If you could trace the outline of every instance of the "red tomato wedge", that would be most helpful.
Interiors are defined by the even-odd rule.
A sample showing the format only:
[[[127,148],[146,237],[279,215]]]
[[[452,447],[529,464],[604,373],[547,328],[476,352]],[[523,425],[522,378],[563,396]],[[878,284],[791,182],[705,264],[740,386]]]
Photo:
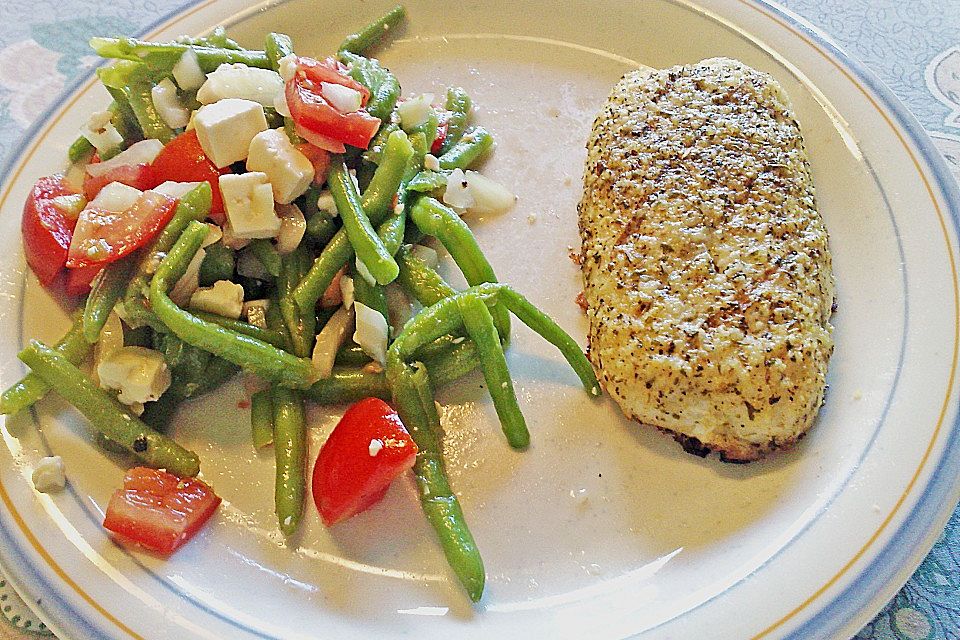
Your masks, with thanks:
[[[150,240],[167,224],[174,213],[177,200],[152,191],[145,191],[131,207],[121,212],[112,212],[97,208],[86,208],[80,214],[70,244],[66,265],[70,268],[83,267],[96,264],[101,265],[114,261],[130,253]]]
[[[77,297],[90,293],[92,280],[98,275],[103,268],[101,264],[94,264],[89,266],[70,269],[66,270],[65,292],[70,296]]]
[[[60,209],[53,204],[53,199],[59,196],[72,195],[77,192],[67,186],[61,174],[43,177],[38,180],[29,194],[24,205],[21,227],[26,260],[44,287],[50,285],[65,266],[76,220],[70,218]]]
[[[156,181],[155,186],[167,181],[186,182],[196,182],[205,181],[210,183],[212,190],[212,199],[210,217],[218,224],[225,222],[223,201],[219,187],[219,175],[233,173],[229,167],[218,169],[202,150],[195,130],[190,130],[176,137],[166,145],[151,165],[151,170]]]
[[[141,190],[151,189],[159,184],[152,172],[151,165],[145,164],[137,164],[135,165],[122,165],[114,168],[99,176],[93,176],[85,174],[83,185],[84,194],[88,201],[94,199],[103,187],[113,182],[119,182]]]
[[[370,507],[381,499],[394,479],[414,465],[418,449],[395,411],[379,398],[367,398],[356,403],[347,410],[321,449],[314,468],[312,482],[313,497],[325,525],[332,526]]]
[[[363,109],[349,113],[342,113],[332,106],[322,94],[321,83],[338,84],[358,91],[361,95],[361,104],[365,105],[369,97],[369,91],[346,74],[346,69],[331,58],[321,62],[310,58],[299,57],[297,67],[297,73],[286,83],[285,92],[291,116],[297,127],[298,133],[312,144],[334,152],[340,152],[335,143],[347,144],[365,149],[379,128],[380,120],[372,116]]]
[[[137,467],[128,471],[124,479],[123,488],[116,491],[110,500],[103,525],[107,529],[148,549],[165,554],[171,553],[193,536],[211,516],[221,502],[208,485],[194,478],[180,478],[167,472],[143,467]]]

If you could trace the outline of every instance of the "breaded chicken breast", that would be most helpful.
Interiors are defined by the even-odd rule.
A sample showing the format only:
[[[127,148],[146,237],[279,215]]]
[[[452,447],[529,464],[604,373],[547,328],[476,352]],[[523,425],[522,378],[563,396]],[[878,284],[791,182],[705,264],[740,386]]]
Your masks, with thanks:
[[[784,91],[772,77],[733,60],[718,58],[663,70],[630,72],[619,81],[596,120],[588,143],[583,196],[579,206],[584,293],[589,321],[589,353],[604,385],[628,417],[672,433],[688,452],[703,455],[716,450],[725,461],[746,462],[794,443],[810,429],[824,397],[827,367],[832,348],[830,317],[835,297],[827,232],[816,205],[812,180],[800,130]]]

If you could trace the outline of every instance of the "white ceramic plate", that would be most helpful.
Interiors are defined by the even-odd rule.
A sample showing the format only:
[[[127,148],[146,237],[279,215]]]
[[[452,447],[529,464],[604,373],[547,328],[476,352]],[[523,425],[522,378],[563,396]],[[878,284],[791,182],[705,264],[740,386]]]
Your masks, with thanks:
[[[519,327],[508,358],[535,443],[522,455],[507,448],[478,377],[443,396],[450,474],[486,560],[489,582],[483,602],[471,608],[455,583],[418,508],[412,482],[399,482],[378,507],[332,530],[322,529],[311,505],[301,534],[287,542],[278,534],[272,508],[272,459],[252,452],[238,384],[182,414],[175,436],[202,456],[203,474],[225,500],[212,524],[170,560],[163,560],[113,544],[100,527],[103,509],[124,468],[94,450],[82,420],[56,397],[3,425],[0,452],[0,555],[16,584],[62,638],[487,637],[652,638],[843,637],[853,634],[907,578],[935,539],[958,497],[960,462],[957,421],[958,302],[956,265],[958,193],[946,169],[917,123],[875,78],[794,16],[749,0],[548,1],[533,3],[458,3],[456,9],[410,0],[408,24],[382,57],[411,93],[462,84],[478,103],[477,120],[495,132],[500,144],[486,171],[515,190],[520,202],[510,214],[471,222],[497,271],[578,336],[585,336],[584,320],[572,301],[581,284],[567,248],[577,244],[575,213],[585,137],[593,114],[620,73],[637,63],[658,67],[720,55],[735,57],[775,75],[792,97],[806,137],[820,204],[830,235],[840,296],[828,398],[815,429],[794,451],[744,467],[685,455],[673,441],[623,420],[610,401],[590,402],[554,351]],[[90,111],[105,104],[106,95],[88,79],[33,129],[7,171],[0,197],[2,327],[0,362],[4,387],[23,374],[15,354],[28,337],[54,340],[67,325],[66,312],[26,274],[19,244],[19,208],[32,181],[59,168],[67,145]],[[249,7],[239,0],[207,0],[171,17],[145,35],[162,39],[227,23],[239,40],[254,47],[270,29],[289,32],[303,54],[332,52],[342,34],[382,11],[387,4],[298,1]],[[71,484],[57,496],[37,495],[28,480],[35,460],[51,452],[64,456]],[[311,413],[313,452],[337,419],[337,412],[319,408]]]

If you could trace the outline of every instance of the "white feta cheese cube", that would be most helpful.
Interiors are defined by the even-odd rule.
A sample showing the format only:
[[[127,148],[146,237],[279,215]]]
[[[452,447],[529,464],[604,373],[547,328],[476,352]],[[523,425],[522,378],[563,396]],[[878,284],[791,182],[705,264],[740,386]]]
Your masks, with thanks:
[[[43,458],[39,461],[32,474],[32,481],[36,490],[42,493],[51,493],[63,490],[66,482],[64,465],[61,456],[48,456]]]
[[[238,239],[271,238],[276,236],[280,230],[281,222],[275,211],[272,188],[265,173],[261,172],[249,172],[244,174],[227,174],[219,177],[219,183],[229,223],[230,235]]]
[[[319,195],[317,199],[317,207],[319,211],[323,211],[328,213],[334,217],[338,216],[338,212],[335,201],[330,191],[325,189]]]
[[[98,366],[97,371],[101,387],[119,391],[118,400],[127,405],[141,404],[158,399],[171,383],[171,374],[162,354],[157,351],[137,346],[125,346],[114,350],[105,356]]]
[[[221,168],[233,163],[246,159],[251,140],[259,133],[268,129],[267,123],[262,105],[254,101],[236,98],[228,98],[200,107],[192,118],[200,144],[204,152],[217,167]]]
[[[243,300],[244,292],[242,286],[227,280],[219,280],[211,287],[197,289],[190,298],[190,308],[196,310],[203,311],[234,319],[239,319],[243,309]]]
[[[283,81],[278,73],[272,70],[251,67],[240,63],[234,64],[221,64],[216,70],[209,74],[197,93],[197,100],[202,104],[210,104],[226,98],[239,98],[257,102],[264,106],[274,107],[274,99],[278,91],[283,90]]]
[[[293,146],[283,129],[269,129],[257,134],[252,140],[249,147],[246,166],[249,171],[258,171],[266,174],[272,187],[274,201],[283,204],[288,204],[305,192],[314,178],[314,167],[308,158]]]

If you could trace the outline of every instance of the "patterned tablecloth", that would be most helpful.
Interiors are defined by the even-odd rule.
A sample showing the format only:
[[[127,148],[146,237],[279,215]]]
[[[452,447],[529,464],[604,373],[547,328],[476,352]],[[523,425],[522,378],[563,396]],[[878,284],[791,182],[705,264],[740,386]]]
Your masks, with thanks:
[[[960,179],[960,0],[785,0],[784,5],[830,34],[841,46],[872,68],[898,95],[926,127]],[[176,2],[139,0],[1,0],[0,5],[0,159],[15,151],[21,134],[70,81],[97,62],[85,44],[92,35],[135,33],[176,7]],[[915,575],[878,616],[855,637],[864,640],[960,640],[960,508]],[[0,574],[0,640],[52,635],[20,600]]]

